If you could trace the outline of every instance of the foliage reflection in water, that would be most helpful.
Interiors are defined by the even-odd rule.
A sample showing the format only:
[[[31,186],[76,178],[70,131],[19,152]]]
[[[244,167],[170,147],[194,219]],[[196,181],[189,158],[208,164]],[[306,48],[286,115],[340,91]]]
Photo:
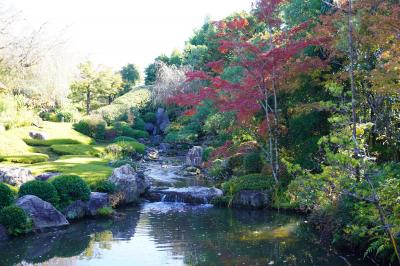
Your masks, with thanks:
[[[345,261],[337,255],[327,253],[316,241],[316,237],[300,216],[272,212],[215,208],[209,205],[192,206],[180,203],[146,203],[139,207],[128,208],[120,211],[120,218],[113,220],[84,220],[69,227],[64,230],[19,238],[0,245],[0,265],[25,265],[45,263],[45,265],[269,265],[346,265]],[[367,265],[365,261],[346,257],[354,265]]]

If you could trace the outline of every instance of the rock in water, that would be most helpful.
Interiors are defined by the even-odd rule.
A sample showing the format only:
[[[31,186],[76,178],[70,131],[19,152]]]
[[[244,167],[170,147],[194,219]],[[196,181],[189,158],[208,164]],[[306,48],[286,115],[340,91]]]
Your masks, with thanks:
[[[30,170],[24,168],[16,167],[3,167],[5,168],[0,168],[0,182],[3,182],[13,186],[18,186],[18,187],[24,183],[35,179]]]
[[[113,170],[113,174],[109,177],[109,181],[117,186],[117,191],[121,196],[120,202],[116,205],[127,203],[138,203],[140,195],[144,194],[149,187],[149,185],[146,181],[143,175],[139,175],[131,166],[127,164]]]
[[[178,202],[182,202],[192,204],[206,204],[211,202],[215,198],[222,196],[223,194],[222,190],[215,188],[192,186],[194,187],[174,188],[151,188],[146,195],[147,199],[154,201]]]
[[[43,140],[47,140],[48,138],[47,134],[43,132],[41,132],[31,131],[30,133],[29,131],[29,135],[32,139]]]
[[[243,190],[237,193],[236,193],[233,199],[232,204],[233,207],[240,207],[255,208],[259,209],[260,208],[264,208],[269,207],[270,203],[269,197],[267,193],[268,192],[260,191],[247,190]]]
[[[92,191],[89,202],[87,203],[88,207],[88,214],[94,216],[98,214],[98,210],[102,208],[110,206],[109,205],[109,198],[107,193],[93,192]]]
[[[54,207],[52,204],[32,195],[27,195],[20,198],[16,201],[16,205],[24,210],[27,214],[32,220],[33,224],[33,230],[42,230],[47,228],[64,226],[69,224],[65,216],[56,209]]]
[[[78,200],[72,203],[63,210],[63,214],[67,217],[67,219],[73,220],[76,219],[80,219],[86,216],[89,211],[88,210],[88,206],[87,202],[84,202],[80,200]]]
[[[188,152],[186,156],[186,166],[197,167],[201,167],[203,160],[202,161],[203,153],[203,148],[199,146],[193,146]]]
[[[156,115],[157,123],[157,127],[160,131],[160,132],[164,133],[168,126],[169,126],[170,122],[168,114],[165,109],[161,108],[158,108]]]

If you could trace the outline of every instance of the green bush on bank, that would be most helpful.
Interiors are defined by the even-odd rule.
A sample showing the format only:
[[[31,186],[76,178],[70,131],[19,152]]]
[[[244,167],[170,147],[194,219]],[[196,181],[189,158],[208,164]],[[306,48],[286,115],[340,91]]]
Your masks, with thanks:
[[[8,206],[12,204],[14,199],[14,194],[10,187],[3,183],[0,183],[0,209],[1,209]]]
[[[105,139],[106,129],[107,125],[106,121],[101,118],[100,116],[96,116],[92,115],[81,120],[77,123],[73,125],[74,129],[79,132],[85,135],[93,138],[102,140]]]
[[[242,190],[269,190],[273,189],[275,184],[273,178],[271,177],[265,176],[261,174],[249,174],[251,175],[247,175],[238,177],[234,177],[228,181],[222,184],[222,188],[225,193],[232,195]]]
[[[115,124],[114,122],[113,128],[119,137],[120,136],[125,136],[137,139],[142,138],[148,138],[149,136],[148,132],[141,130],[131,128],[126,122],[116,122]]]
[[[63,175],[55,178],[52,182],[57,191],[60,198],[60,206],[65,207],[75,201],[80,200],[85,201],[89,201],[91,191],[89,187],[81,177],[74,175]]]
[[[33,195],[38,197],[45,201],[49,202],[55,206],[58,206],[60,200],[56,189],[53,184],[48,182],[36,180],[32,180],[34,181],[29,181],[21,185],[20,189],[19,190],[19,197],[21,197],[27,195]]]
[[[263,165],[260,154],[259,152],[252,152],[250,153],[245,155],[243,159],[243,163],[245,170],[247,174],[258,173],[260,173],[262,169]]]
[[[136,142],[138,141],[134,138],[125,136],[120,136],[116,138],[115,138],[113,142],[120,142],[124,141],[127,142],[134,141],[132,142]]]
[[[94,190],[98,192],[101,192],[111,194],[115,193],[117,189],[116,185],[107,180],[105,180],[99,183],[99,184],[95,186]]]
[[[30,231],[32,227],[32,223],[28,216],[27,215],[24,210],[17,206],[13,205],[4,208],[0,210],[0,224],[2,224],[7,230],[9,234],[17,236],[26,233]]]
[[[132,153],[137,152],[141,154],[145,154],[145,145],[138,142],[132,141],[120,141],[114,143],[107,146],[105,150],[108,155],[113,159],[122,159],[126,157],[129,157]]]

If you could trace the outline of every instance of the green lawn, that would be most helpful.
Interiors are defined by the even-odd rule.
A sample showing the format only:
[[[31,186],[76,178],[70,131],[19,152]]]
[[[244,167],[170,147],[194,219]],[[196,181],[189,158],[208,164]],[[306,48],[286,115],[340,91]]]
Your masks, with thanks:
[[[110,176],[112,172],[112,168],[108,164],[108,160],[89,156],[67,155],[61,157],[55,161],[38,163],[30,165],[25,165],[23,166],[31,170],[34,175],[40,174],[44,172],[59,172],[63,174],[68,174],[77,175],[83,178],[91,187],[95,186],[98,182],[106,180]]]
[[[108,164],[108,160],[100,158],[104,151],[104,145],[95,145],[94,140],[72,129],[72,123],[65,123],[43,122],[43,128],[32,127],[34,126],[13,129],[0,134],[0,161],[7,164],[13,163],[19,166],[28,168],[36,175],[46,172],[59,172],[63,174],[71,174],[81,176],[89,185],[93,187],[99,182],[105,180],[110,176],[112,169]],[[48,140],[34,140],[29,137],[29,131],[45,132],[48,136]]]

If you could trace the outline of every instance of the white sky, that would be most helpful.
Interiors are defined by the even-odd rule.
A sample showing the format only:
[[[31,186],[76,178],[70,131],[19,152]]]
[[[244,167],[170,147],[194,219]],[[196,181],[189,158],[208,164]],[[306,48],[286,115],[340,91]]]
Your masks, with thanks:
[[[164,53],[169,55],[174,48],[183,49],[184,42],[192,35],[193,29],[201,27],[206,17],[216,20],[228,15],[236,11],[249,10],[251,5],[251,0],[0,0],[5,3],[11,5],[14,9],[22,11],[22,17],[26,18],[28,23],[37,26],[48,21],[50,34],[56,34],[62,29],[67,28],[66,35],[69,48],[83,59],[87,58],[97,63],[111,66],[117,69],[128,63],[134,63],[140,66],[142,71],[157,56]]]

